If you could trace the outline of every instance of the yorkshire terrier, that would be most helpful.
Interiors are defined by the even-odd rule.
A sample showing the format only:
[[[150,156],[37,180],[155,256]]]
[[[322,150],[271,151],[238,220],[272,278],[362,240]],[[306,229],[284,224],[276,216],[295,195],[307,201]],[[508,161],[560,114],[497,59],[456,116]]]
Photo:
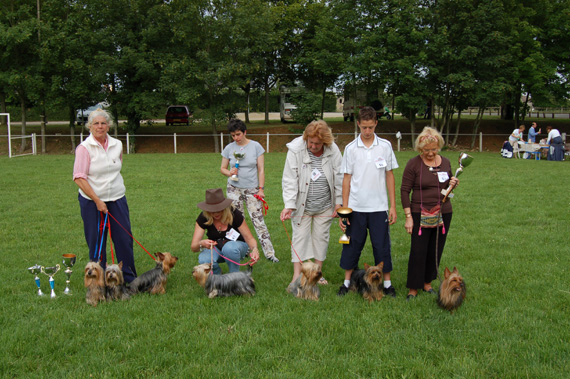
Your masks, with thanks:
[[[466,296],[466,287],[462,277],[455,266],[452,272],[446,266],[444,273],[444,279],[440,286],[437,303],[440,307],[453,313],[454,310],[461,306]]]
[[[301,299],[318,301],[320,296],[320,290],[317,284],[322,275],[321,269],[319,265],[311,261],[302,262],[301,275],[298,276],[295,281],[290,284],[287,289],[288,292]]]
[[[97,306],[100,301],[106,301],[106,292],[105,285],[104,270],[98,262],[89,261],[85,267],[84,280],[84,284],[87,289],[86,298],[87,303],[93,306]]]
[[[250,273],[243,272],[241,271],[229,273],[222,275],[211,275],[211,265],[207,263],[194,266],[192,273],[193,277],[199,285],[205,289],[205,291],[209,298],[230,296],[237,295],[255,295],[255,285]]]
[[[130,298],[127,287],[125,286],[122,269],[123,265],[122,261],[118,264],[107,265],[105,272],[106,299],[107,301],[120,300],[126,300]]]
[[[370,266],[365,263],[364,265],[365,269],[360,269],[354,270],[351,276],[350,281],[349,289],[357,292],[361,294],[363,298],[371,302],[375,300],[380,301],[383,296],[383,291],[382,287],[383,279],[383,262],[381,262],[375,266]]]
[[[129,291],[130,295],[144,292],[148,292],[152,294],[164,294],[166,290],[167,277],[171,270],[175,265],[178,259],[178,258],[167,252],[162,253],[158,252],[154,254],[158,259],[156,266],[152,269],[144,273],[132,281],[129,286]]]

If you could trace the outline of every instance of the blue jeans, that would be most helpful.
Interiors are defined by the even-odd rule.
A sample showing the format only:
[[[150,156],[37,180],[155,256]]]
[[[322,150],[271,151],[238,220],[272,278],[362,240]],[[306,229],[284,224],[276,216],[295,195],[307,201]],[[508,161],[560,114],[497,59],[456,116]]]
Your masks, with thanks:
[[[230,272],[238,272],[241,266],[226,260],[220,255],[217,247],[214,247],[213,254],[211,253],[210,249],[203,248],[199,255],[199,264],[210,263],[212,262],[212,255],[213,255],[213,264],[212,268],[214,274],[219,275],[222,273],[218,263],[228,262],[227,263]],[[223,247],[221,253],[223,256],[236,262],[240,262],[247,254],[249,250],[247,243],[240,241],[227,241]]]

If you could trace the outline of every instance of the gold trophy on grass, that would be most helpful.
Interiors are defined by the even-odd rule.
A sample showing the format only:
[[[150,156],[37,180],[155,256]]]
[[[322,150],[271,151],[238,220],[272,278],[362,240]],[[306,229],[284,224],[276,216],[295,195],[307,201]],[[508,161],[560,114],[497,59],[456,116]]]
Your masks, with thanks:
[[[474,158],[467,154],[462,152],[459,156],[458,163],[459,163],[459,167],[456,171],[455,175],[456,179],[463,171],[463,169],[471,164]],[[445,202],[448,197],[451,198],[453,197],[452,190],[453,192],[454,187],[449,186],[447,189],[443,189],[441,192],[444,196],[442,202]]]
[[[352,213],[352,209],[347,207],[342,207],[337,209],[337,213],[341,219],[342,222],[345,227],[346,228],[348,224],[348,216]],[[340,245],[341,244],[349,244],[350,242],[350,237],[345,234],[347,233],[343,233],[339,240]]]
[[[239,161],[245,157],[245,153],[241,153],[236,151],[233,154],[236,160],[235,167],[235,168],[239,168]],[[234,181],[239,181],[238,175],[236,174],[233,175],[229,178]]]
[[[70,277],[72,273],[72,272],[71,268],[75,265],[76,259],[76,255],[74,254],[63,254],[63,264],[66,268],[67,269],[63,272],[66,274],[67,278],[66,283],[66,287],[63,293],[67,295],[71,295],[71,290],[69,286],[70,282]]]

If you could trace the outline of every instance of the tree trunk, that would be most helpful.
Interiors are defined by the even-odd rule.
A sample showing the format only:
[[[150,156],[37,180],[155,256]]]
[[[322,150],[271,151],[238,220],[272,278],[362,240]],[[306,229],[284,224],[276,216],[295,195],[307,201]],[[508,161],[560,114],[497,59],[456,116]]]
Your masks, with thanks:
[[[265,101],[265,124],[269,124],[269,103],[270,93],[269,78],[267,75],[264,79],[264,83]]]
[[[486,107],[482,106],[480,107],[479,108],[478,112],[473,128],[473,133],[471,145],[471,149],[473,149],[475,145],[475,143],[477,139],[477,135],[481,120]]]
[[[3,92],[0,92],[0,113],[7,113],[6,96],[7,95]],[[7,116],[1,116],[0,119],[0,126],[8,125],[7,124]]]
[[[20,96],[21,108],[21,134],[22,136],[20,148],[20,153],[23,153],[25,149],[26,143],[24,137],[26,133],[26,102],[23,96]]]
[[[71,106],[70,105],[68,109],[69,111],[69,120],[70,136],[72,148],[71,152],[72,154],[74,153],[76,148],[75,133],[75,109]]]
[[[321,117],[320,115],[321,120],[324,119],[324,110],[325,106],[326,90],[326,85],[324,88],[323,86],[322,95],[321,112]]]
[[[460,109],[458,112],[457,124],[455,134],[452,143],[453,146],[457,145],[457,142],[460,129],[461,119],[461,115],[462,111]]]

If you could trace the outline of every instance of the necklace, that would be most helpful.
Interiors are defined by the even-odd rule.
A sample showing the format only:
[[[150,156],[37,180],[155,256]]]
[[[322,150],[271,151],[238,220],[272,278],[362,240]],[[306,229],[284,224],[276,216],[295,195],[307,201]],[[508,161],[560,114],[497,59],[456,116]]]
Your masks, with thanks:
[[[439,167],[441,166],[441,162],[438,166],[437,161],[438,156],[435,157],[433,161],[433,165],[431,164],[432,162],[428,161],[422,154],[422,159],[423,163],[427,166],[429,171],[431,172],[435,170],[439,170]]]

